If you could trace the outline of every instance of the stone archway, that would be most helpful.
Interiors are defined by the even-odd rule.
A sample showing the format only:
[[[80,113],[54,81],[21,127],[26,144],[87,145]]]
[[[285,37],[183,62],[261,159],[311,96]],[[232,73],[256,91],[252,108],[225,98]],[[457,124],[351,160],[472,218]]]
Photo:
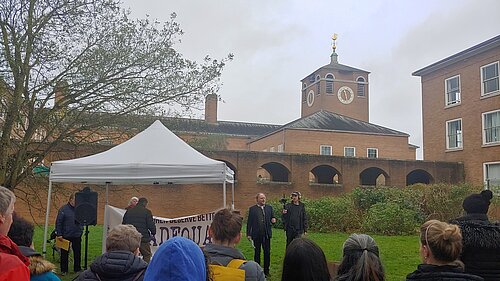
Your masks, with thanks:
[[[377,167],[371,167],[364,170],[360,173],[360,185],[365,186],[387,185],[390,185],[390,178],[388,174],[383,170]]]
[[[310,183],[325,184],[341,184],[342,182],[342,177],[337,169],[329,165],[321,165],[314,167],[310,172]]]
[[[429,184],[434,183],[434,178],[426,171],[421,169],[417,169],[412,171],[406,176],[406,185],[412,185],[418,183]]]

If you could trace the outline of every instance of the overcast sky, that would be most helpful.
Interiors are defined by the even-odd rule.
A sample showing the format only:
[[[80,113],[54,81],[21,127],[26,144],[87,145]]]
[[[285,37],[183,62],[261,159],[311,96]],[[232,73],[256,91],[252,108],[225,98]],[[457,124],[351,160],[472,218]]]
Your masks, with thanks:
[[[223,84],[219,93],[224,102],[219,103],[218,120],[278,124],[285,124],[300,117],[300,80],[318,68],[330,62],[332,33],[338,33],[337,48],[339,63],[369,71],[370,122],[411,134],[410,143],[422,147],[421,89],[419,77],[412,77],[412,72],[500,34],[500,0],[429,0],[407,1],[394,0],[338,1],[255,0],[251,1],[229,0],[200,1],[180,0],[124,0],[124,8],[130,8],[133,17],[143,18],[146,14],[160,21],[167,21],[172,12],[177,13],[177,20],[185,32],[176,48],[187,58],[200,61],[207,55],[220,59],[230,53],[235,55],[234,60],[227,65],[221,77]],[[418,158],[422,159],[422,149],[418,149]]]

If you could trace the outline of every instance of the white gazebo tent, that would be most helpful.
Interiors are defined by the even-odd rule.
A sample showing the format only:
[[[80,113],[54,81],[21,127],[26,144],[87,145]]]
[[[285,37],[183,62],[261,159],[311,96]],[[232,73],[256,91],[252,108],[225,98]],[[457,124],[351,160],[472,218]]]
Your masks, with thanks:
[[[231,207],[234,208],[234,173],[224,162],[210,159],[194,149],[166,128],[158,119],[151,126],[127,141],[104,152],[89,156],[70,160],[56,161],[51,164],[44,234],[43,255],[46,251],[48,224],[51,201],[52,182],[60,182],[106,185],[106,206],[108,202],[108,190],[110,185],[122,185],[126,184],[143,185],[210,183],[223,183],[223,207],[226,207],[226,183],[232,183],[232,196]]]

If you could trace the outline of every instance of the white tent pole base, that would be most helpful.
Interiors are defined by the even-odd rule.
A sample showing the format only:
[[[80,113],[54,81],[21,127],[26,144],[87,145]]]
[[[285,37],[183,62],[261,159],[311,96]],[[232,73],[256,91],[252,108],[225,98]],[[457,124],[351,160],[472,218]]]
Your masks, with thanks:
[[[48,196],[47,201],[46,215],[45,222],[44,231],[43,248],[42,252],[44,259],[46,255],[47,238],[48,226],[51,201],[52,183],[53,182],[49,180]]]

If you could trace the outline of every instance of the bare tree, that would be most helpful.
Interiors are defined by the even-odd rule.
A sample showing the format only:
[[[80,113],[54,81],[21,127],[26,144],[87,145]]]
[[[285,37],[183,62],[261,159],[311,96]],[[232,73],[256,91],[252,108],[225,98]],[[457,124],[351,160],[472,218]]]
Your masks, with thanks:
[[[220,84],[220,76],[225,63],[233,58],[231,54],[221,60],[212,59],[208,56],[200,63],[186,59],[173,48],[179,42],[182,31],[173,14],[167,22],[161,23],[148,18],[135,20],[114,0],[1,0],[0,5],[0,122],[1,129],[0,148],[0,184],[12,189],[29,175],[33,167],[39,164],[46,156],[63,143],[77,144],[91,140],[95,132],[112,131],[111,127],[117,120],[129,115],[157,115],[165,116],[172,112],[183,113],[200,105],[205,95],[216,92]]]

